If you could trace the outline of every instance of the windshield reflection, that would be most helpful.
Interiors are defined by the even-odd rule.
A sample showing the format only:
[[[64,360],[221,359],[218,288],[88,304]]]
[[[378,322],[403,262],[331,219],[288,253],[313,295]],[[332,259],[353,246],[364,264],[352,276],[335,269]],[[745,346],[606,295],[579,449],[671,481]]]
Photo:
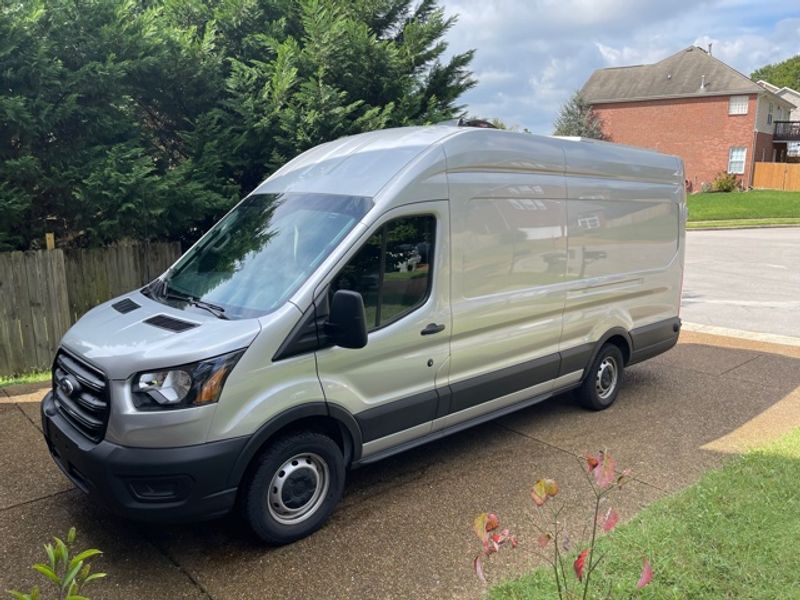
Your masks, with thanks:
[[[269,313],[283,304],[373,205],[366,197],[311,193],[253,194],[214,226],[193,249],[183,256],[164,282],[163,292],[216,305],[222,308],[226,318],[250,318]]]

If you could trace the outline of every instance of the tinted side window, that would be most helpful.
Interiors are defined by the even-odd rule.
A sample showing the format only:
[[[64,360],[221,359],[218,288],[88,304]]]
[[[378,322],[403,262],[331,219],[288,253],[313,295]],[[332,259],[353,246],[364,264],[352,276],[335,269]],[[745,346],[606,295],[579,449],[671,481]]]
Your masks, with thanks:
[[[372,329],[385,325],[409,312],[424,302],[430,290],[433,260],[436,222],[434,216],[414,216],[392,220],[373,235],[343,269],[331,286],[331,293],[339,289],[358,291],[364,299],[368,325]]]

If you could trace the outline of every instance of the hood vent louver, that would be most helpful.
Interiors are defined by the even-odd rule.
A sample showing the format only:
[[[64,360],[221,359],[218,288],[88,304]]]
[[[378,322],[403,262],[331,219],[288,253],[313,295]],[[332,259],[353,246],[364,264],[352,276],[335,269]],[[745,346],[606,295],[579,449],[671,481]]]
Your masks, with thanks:
[[[175,332],[182,332],[197,327],[197,324],[181,320],[164,315],[157,315],[147,319],[144,322],[153,326]]]
[[[140,305],[135,302],[130,298],[126,298],[122,300],[113,304],[112,308],[123,314],[126,314],[140,308]]]

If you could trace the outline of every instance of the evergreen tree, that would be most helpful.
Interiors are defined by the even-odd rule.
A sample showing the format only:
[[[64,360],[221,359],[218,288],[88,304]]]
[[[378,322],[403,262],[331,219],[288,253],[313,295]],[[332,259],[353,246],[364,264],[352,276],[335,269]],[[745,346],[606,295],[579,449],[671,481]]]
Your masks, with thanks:
[[[383,127],[431,123],[452,118],[462,111],[457,98],[475,84],[469,69],[472,51],[444,60],[444,36],[454,21],[432,0],[164,0],[0,0],[0,216],[0,250],[35,247],[49,230],[56,233],[59,245],[99,245],[125,238],[193,241],[234,203],[284,162],[310,147],[337,137]]]
[[[577,90],[573,95],[562,107],[554,125],[554,135],[565,136],[577,136],[602,140],[607,139],[602,129],[602,122],[591,106]]]

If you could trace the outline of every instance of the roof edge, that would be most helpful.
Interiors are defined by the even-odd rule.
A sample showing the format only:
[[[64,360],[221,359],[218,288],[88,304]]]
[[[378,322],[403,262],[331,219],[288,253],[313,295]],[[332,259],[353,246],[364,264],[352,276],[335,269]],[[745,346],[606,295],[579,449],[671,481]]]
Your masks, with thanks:
[[[745,92],[740,90],[735,90],[731,91],[716,91],[704,93],[682,94],[637,97],[631,98],[614,98],[593,100],[588,98],[584,99],[590,104],[601,104],[620,103],[639,102],[653,100],[680,99],[682,98],[691,99],[710,97],[741,95],[757,95],[762,93],[767,94],[767,90]]]

